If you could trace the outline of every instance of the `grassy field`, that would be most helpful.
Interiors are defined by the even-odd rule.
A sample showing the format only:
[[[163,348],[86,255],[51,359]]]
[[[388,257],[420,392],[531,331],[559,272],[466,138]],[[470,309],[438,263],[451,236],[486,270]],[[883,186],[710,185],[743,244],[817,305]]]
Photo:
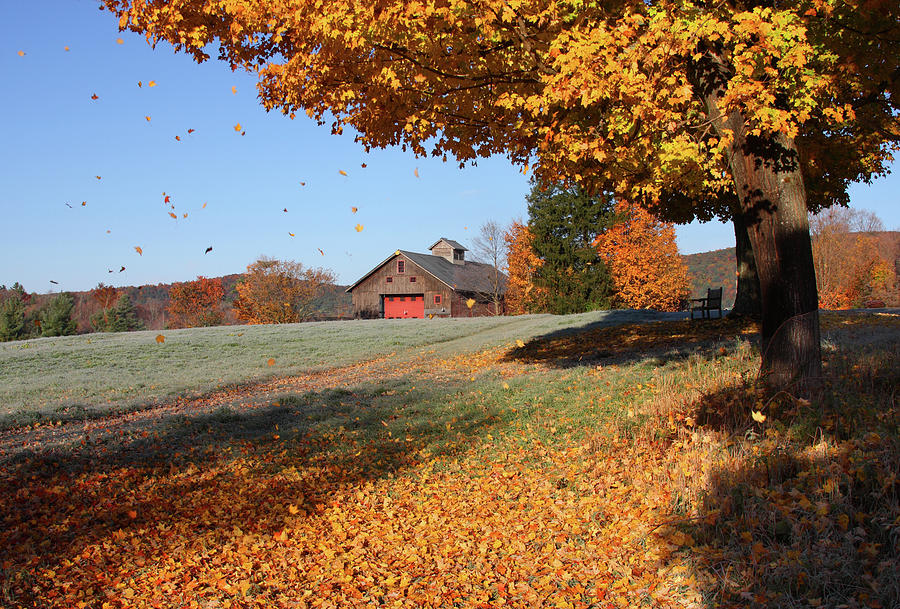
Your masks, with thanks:
[[[0,607],[598,607],[900,607],[900,419],[897,408],[900,315],[824,314],[824,388],[809,400],[757,386],[756,327],[734,321],[632,323],[643,316],[619,313],[465,321],[455,324],[399,322],[168,332],[161,346],[147,336],[113,336],[92,355],[110,375],[127,353],[146,363],[133,374],[144,378],[193,363],[191,355],[212,349],[194,376],[161,383],[152,400],[98,405],[85,422],[49,417],[0,435]],[[67,345],[33,340],[25,350],[47,366]],[[103,376],[97,392],[118,398],[115,377]],[[28,391],[40,394],[35,374],[25,365]],[[69,395],[46,393],[48,413]],[[227,351],[229,341],[246,347],[242,354]]]
[[[0,429],[38,422],[61,421],[100,416],[143,408],[174,396],[199,396],[222,387],[343,366],[381,356],[390,356],[400,361],[426,346],[436,352],[465,352],[520,340],[550,331],[631,320],[666,318],[665,314],[616,311],[567,316],[534,315],[517,317],[386,321],[377,320],[171,330],[162,332],[166,342],[157,343],[158,332],[105,333],[0,343]]]

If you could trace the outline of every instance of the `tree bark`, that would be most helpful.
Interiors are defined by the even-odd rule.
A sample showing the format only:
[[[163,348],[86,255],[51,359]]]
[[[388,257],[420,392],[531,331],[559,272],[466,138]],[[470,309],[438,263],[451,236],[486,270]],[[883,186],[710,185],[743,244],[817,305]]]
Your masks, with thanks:
[[[730,164],[741,211],[747,224],[760,282],[762,325],[760,380],[775,388],[804,392],[821,382],[821,354],[818,303],[805,192],[796,145],[793,139],[782,133],[766,136],[748,135],[745,117],[739,110],[724,115],[720,111],[719,98],[724,70],[720,63],[700,73],[703,98],[713,126],[721,138],[731,137]]]
[[[760,291],[760,284],[754,255],[748,232],[747,220],[742,212],[736,211],[733,216],[733,225],[735,233],[735,249],[737,276],[737,287],[735,300],[729,316],[744,316],[759,319],[762,313]]]

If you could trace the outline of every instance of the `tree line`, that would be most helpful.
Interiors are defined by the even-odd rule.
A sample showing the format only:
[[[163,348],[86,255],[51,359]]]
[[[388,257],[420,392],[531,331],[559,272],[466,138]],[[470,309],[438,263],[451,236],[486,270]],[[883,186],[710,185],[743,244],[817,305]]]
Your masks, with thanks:
[[[330,269],[305,267],[302,263],[261,257],[250,265],[234,287],[237,295],[231,303],[227,301],[222,278],[208,278],[201,276],[192,281],[176,283],[169,288],[167,303],[164,309],[166,328],[183,328],[220,325],[226,323],[268,324],[308,321],[320,315],[320,299],[335,287],[335,275]],[[49,296],[30,294],[17,282],[10,289],[0,285],[0,342],[41,337],[73,335],[79,331],[78,317],[89,311],[89,325],[81,331],[94,332],[120,332],[146,329],[146,324],[140,317],[128,289],[99,284],[84,297],[76,299],[71,293],[65,292]]]

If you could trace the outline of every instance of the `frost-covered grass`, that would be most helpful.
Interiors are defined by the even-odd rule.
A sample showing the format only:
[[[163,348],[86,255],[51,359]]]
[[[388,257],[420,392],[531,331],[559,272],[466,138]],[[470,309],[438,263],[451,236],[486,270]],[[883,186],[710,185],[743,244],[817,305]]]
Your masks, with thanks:
[[[535,335],[586,326],[669,318],[671,314],[625,311],[613,311],[564,316],[541,315],[487,318],[416,320],[370,320],[260,326],[230,326],[162,331],[166,341],[158,344],[156,331],[95,334],[0,343],[0,429],[39,421],[81,418],[137,409],[177,395],[196,396],[223,387],[342,366],[391,355],[401,361],[425,349],[439,354],[452,355],[528,339]]]

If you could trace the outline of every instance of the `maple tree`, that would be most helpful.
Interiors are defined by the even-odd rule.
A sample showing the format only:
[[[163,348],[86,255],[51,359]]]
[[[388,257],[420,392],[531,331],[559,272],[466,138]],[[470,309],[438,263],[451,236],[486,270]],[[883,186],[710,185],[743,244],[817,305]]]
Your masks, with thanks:
[[[308,320],[316,313],[315,301],[322,294],[323,288],[334,284],[335,277],[332,271],[322,268],[305,268],[302,263],[262,257],[248,266],[244,279],[236,285],[238,296],[233,305],[235,313],[239,319],[251,324],[292,323]]]
[[[224,291],[221,279],[217,278],[211,279],[199,275],[196,280],[192,281],[174,284],[169,291],[169,303],[167,310],[169,316],[168,323],[170,327],[192,327],[220,325],[225,317],[220,306],[224,298]]]
[[[822,371],[818,316],[807,212],[847,199],[847,184],[883,173],[900,138],[897,127],[900,43],[898,6],[881,1],[795,0],[773,6],[750,3],[576,3],[542,0],[462,2],[440,0],[359,2],[344,0],[329,3],[325,11],[315,3],[197,0],[172,3],[131,0],[102,0],[119,17],[119,27],[145,34],[151,43],[165,40],[202,62],[216,44],[220,60],[258,75],[261,103],[291,116],[300,110],[324,124],[330,112],[332,132],[354,127],[364,148],[401,145],[419,155],[453,156],[462,163],[498,152],[533,170],[547,183],[567,178],[596,193],[611,188],[626,199],[659,205],[658,213],[703,219],[735,213],[722,201],[736,198],[738,212],[745,215],[760,279],[763,330],[761,372],[773,385],[816,379]],[[684,194],[679,203],[665,196],[668,191]]]
[[[507,313],[512,314],[523,314],[537,311],[542,305],[546,290],[535,285],[534,278],[543,261],[534,252],[532,245],[532,236],[528,225],[517,220],[511,223],[504,236],[507,249],[507,289],[505,298]]]
[[[689,293],[687,268],[678,251],[673,224],[664,223],[639,206],[619,200],[615,207],[617,222],[593,241],[600,257],[604,259],[609,267],[616,290],[615,301],[625,308],[650,309],[665,311],[680,311]]]

